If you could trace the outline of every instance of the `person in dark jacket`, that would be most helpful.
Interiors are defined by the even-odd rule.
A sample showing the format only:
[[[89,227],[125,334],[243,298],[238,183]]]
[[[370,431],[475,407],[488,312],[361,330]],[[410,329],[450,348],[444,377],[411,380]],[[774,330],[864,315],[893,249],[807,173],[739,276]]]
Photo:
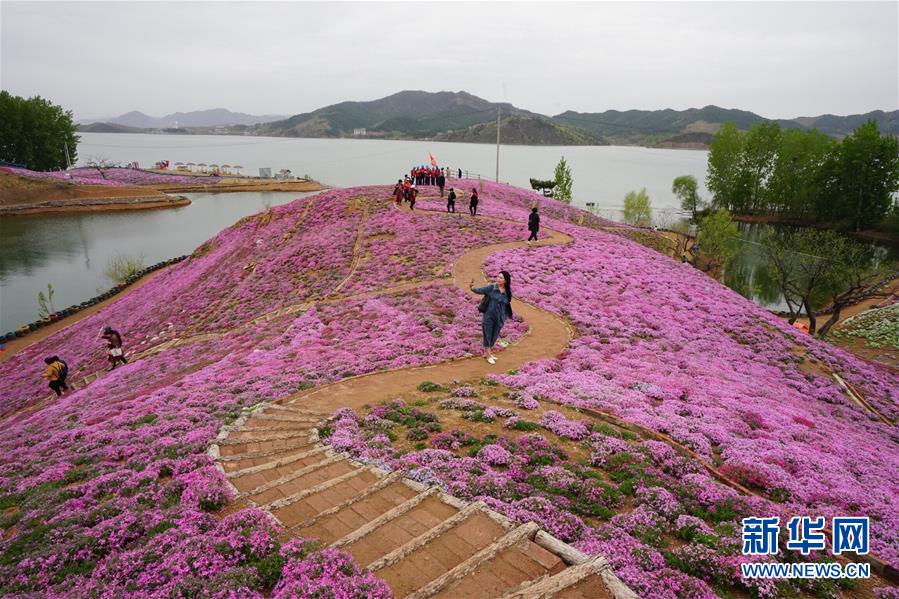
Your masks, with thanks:
[[[485,358],[491,364],[495,364],[497,360],[493,354],[492,349],[507,318],[512,316],[511,302],[512,298],[511,285],[511,275],[506,271],[501,271],[497,276],[495,282],[475,289],[473,278],[470,283],[470,290],[475,293],[486,296],[481,301],[486,303],[483,308],[479,304],[479,310],[483,312],[482,325],[483,343],[485,350]]]
[[[460,167],[458,170],[458,178],[461,179],[462,177],[462,170]]]
[[[415,185],[412,185],[409,192],[409,198],[410,210],[414,210],[414,206],[416,202],[416,198],[418,194],[418,190]]]
[[[454,190],[451,186],[447,198],[447,213],[455,213],[455,205],[456,195]]]
[[[532,241],[537,241],[537,233],[539,229],[540,219],[537,207],[533,207],[530,215],[528,221],[528,228],[531,233],[527,241],[529,245]]]
[[[67,364],[56,356],[46,357],[44,361],[48,368],[42,376],[49,381],[49,387],[56,393],[57,397],[61,396],[63,392],[69,390],[66,384],[66,380],[68,373],[68,369]]]
[[[110,326],[106,326],[102,333],[102,338],[107,342],[108,354],[108,360],[110,363],[110,370],[114,369],[119,361],[124,365],[128,362],[124,355],[122,338],[118,331],[114,330]]]
[[[446,180],[444,176],[441,171],[438,171],[438,175],[436,177],[436,183],[439,189],[440,197],[444,197],[444,189]]]
[[[477,215],[477,209],[479,202],[479,198],[478,194],[477,189],[473,188],[472,190],[472,194],[470,198],[469,207],[470,213],[473,217]]]

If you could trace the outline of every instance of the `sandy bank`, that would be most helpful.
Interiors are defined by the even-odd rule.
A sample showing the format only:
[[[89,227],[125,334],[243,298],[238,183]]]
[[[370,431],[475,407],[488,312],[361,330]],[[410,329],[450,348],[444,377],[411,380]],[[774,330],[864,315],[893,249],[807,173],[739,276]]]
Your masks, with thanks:
[[[0,216],[11,216],[37,214],[83,212],[100,212],[124,210],[138,210],[171,208],[188,205],[192,202],[187,197],[160,194],[135,197],[112,197],[81,199],[57,200],[24,204],[3,205],[0,209]]]
[[[146,187],[165,193],[186,193],[190,192],[221,193],[254,191],[275,192],[301,192],[320,191],[328,188],[326,186],[314,181],[301,180],[297,181],[289,181],[265,179],[198,177],[198,183],[193,185],[151,185]]]

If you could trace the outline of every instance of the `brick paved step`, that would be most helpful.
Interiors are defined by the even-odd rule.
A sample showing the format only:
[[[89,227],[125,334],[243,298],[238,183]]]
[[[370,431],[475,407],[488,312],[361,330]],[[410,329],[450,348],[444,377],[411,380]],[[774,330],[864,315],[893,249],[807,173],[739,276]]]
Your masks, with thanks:
[[[359,496],[322,512],[317,517],[309,518],[292,529],[299,536],[309,538],[319,538],[323,544],[330,544],[414,496],[417,493],[396,477],[386,484],[384,478],[366,489],[367,494]]]
[[[292,439],[288,440],[267,442],[260,444],[260,449],[256,450],[251,450],[245,445],[226,446],[225,448],[219,448],[219,455],[216,460],[222,463],[236,462],[249,459],[268,458],[282,454],[304,450],[308,450],[314,448],[318,443],[311,439]],[[226,454],[223,450],[227,450]]]
[[[506,535],[507,530],[484,512],[482,502],[477,502],[468,506],[433,529],[397,549],[370,565],[375,574],[388,582],[398,597],[404,597],[424,587]]]
[[[309,438],[312,433],[311,429],[309,430],[283,431],[278,432],[248,431],[237,431],[231,432],[228,438],[218,442],[220,447],[224,446],[245,445],[269,441],[295,439]]]
[[[231,484],[240,492],[243,497],[248,497],[254,493],[259,493],[279,485],[284,476],[283,471],[293,473],[299,470],[316,464],[320,464],[331,456],[327,450],[321,451],[321,447],[314,447],[315,453],[309,449],[310,454],[294,462],[286,468],[280,468],[268,469],[242,477],[229,480]]]
[[[557,556],[526,538],[494,551],[492,556],[487,556],[473,567],[457,574],[441,588],[432,595],[425,595],[420,590],[413,595],[417,599],[433,596],[443,599],[456,599],[488,597],[500,597],[510,590],[532,580],[553,575],[566,569],[565,563]]]
[[[366,535],[355,538],[351,534],[341,548],[350,553],[359,564],[369,564],[408,543],[427,533],[458,513],[457,509],[444,503],[434,493],[419,498],[419,502],[405,510],[397,508],[388,520],[381,520],[380,525],[368,531]]]
[[[249,453],[242,455],[228,456],[228,458],[219,461],[226,475],[234,472],[269,463],[273,461],[295,457],[299,457],[317,448],[314,444],[310,443],[305,445],[282,450],[274,450],[266,452]]]
[[[342,503],[359,494],[379,481],[379,477],[372,470],[365,468],[354,468],[339,476],[322,482],[317,485],[298,492],[271,505],[272,514],[287,527],[292,527],[310,518],[331,506]]]
[[[534,599],[566,596],[570,599],[581,597],[581,593],[586,591],[594,594],[584,596],[597,599],[605,599],[614,597],[603,582],[601,573],[610,567],[604,557],[597,557],[580,564],[569,567],[553,575],[536,579],[529,584],[522,585],[517,589],[502,595],[502,599]]]
[[[299,499],[298,494],[304,493],[322,483],[360,468],[348,460],[344,454],[334,454],[329,451],[324,459],[319,462],[303,467],[297,464],[293,464],[275,469],[273,472],[277,475],[255,489],[249,495],[251,500],[260,505],[275,507],[284,507],[280,504],[271,505],[275,502],[280,502],[290,498]]]

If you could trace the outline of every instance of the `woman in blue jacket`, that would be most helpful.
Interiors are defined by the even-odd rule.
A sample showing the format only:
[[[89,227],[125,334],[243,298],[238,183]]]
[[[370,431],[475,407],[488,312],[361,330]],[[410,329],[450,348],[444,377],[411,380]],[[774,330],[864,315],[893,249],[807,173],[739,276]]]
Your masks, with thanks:
[[[511,275],[506,271],[501,271],[496,278],[496,282],[475,289],[473,278],[470,283],[470,291],[485,296],[479,305],[479,309],[483,314],[482,324],[483,340],[486,360],[491,364],[495,364],[497,360],[493,354],[492,349],[496,342],[502,327],[508,317],[512,316],[511,302],[512,298],[511,287]]]

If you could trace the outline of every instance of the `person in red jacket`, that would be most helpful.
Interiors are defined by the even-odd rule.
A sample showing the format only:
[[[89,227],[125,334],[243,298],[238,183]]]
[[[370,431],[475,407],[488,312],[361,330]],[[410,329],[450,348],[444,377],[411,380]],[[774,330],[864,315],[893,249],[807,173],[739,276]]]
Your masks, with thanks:
[[[393,196],[395,205],[399,206],[403,199],[404,194],[403,187],[403,180],[399,179],[396,184],[393,191]]]

